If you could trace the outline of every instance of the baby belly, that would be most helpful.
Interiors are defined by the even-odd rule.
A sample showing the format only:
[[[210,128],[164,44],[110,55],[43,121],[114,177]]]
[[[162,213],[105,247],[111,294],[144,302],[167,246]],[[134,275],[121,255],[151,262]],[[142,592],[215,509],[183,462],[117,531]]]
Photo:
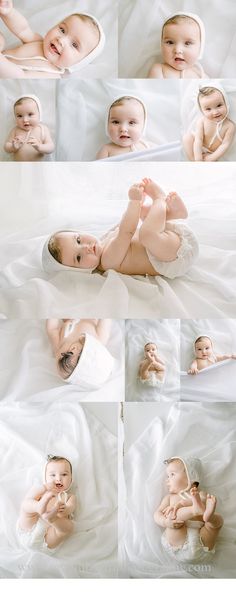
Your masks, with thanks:
[[[23,144],[23,145],[18,151],[14,153],[14,160],[17,161],[41,161],[43,158],[43,154],[41,154],[36,150],[34,148],[31,144]]]

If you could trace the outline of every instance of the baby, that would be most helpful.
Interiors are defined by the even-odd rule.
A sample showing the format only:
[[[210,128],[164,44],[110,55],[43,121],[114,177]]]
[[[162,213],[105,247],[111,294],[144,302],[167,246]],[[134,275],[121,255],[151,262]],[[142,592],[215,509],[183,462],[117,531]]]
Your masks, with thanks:
[[[34,95],[26,95],[16,100],[14,104],[14,113],[16,122],[16,126],[11,131],[8,136],[4,146],[5,151],[12,155],[14,161],[37,161],[42,160],[45,154],[50,154],[54,149],[54,145],[48,127],[41,122],[41,105],[39,99]]]
[[[215,513],[216,505],[216,496],[199,491],[200,471],[200,460],[190,457],[184,459],[180,457],[172,457],[164,462],[167,464],[167,485],[169,493],[162,500],[154,515],[154,519],[157,524],[165,530],[161,538],[161,542],[164,549],[169,555],[179,561],[200,561],[205,559],[215,552],[214,548],[219,531],[223,524],[223,520],[221,516]]]
[[[228,118],[229,106],[225,92],[222,88],[218,88],[211,86],[200,87],[198,95],[198,104],[203,116],[198,120],[195,132],[187,132],[183,139],[183,144],[185,152],[189,160],[194,161],[216,161],[220,159],[229,148],[234,138],[236,128],[235,123]]]
[[[202,67],[198,62],[203,53],[205,40],[205,31],[204,24],[198,16],[192,13],[180,13],[182,12],[173,15],[165,21],[162,29],[161,40],[161,48],[163,63],[155,63],[151,68],[148,75],[149,78],[203,78],[205,75]]]
[[[191,365],[189,371],[188,369],[188,374],[196,375],[202,370],[214,364],[225,360],[236,359],[236,354],[222,355],[218,355],[214,353],[213,346],[211,339],[207,336],[199,336],[196,340],[194,344],[194,348],[196,356]]]
[[[102,147],[97,154],[96,158],[101,159],[126,153],[143,150],[151,147],[151,144],[142,138],[146,126],[147,114],[145,106],[141,99],[131,96],[123,96],[113,102],[109,108],[106,126],[106,131],[111,140],[110,142],[102,146]]]
[[[164,380],[165,372],[165,363],[158,357],[157,352],[157,348],[156,344],[152,342],[147,342],[144,347],[144,358],[140,363],[138,376],[141,382],[153,387],[157,386],[159,384],[163,384]]]
[[[71,384],[75,384],[81,390],[92,390],[97,389],[103,385],[111,375],[114,365],[114,359],[105,346],[109,340],[111,329],[111,319],[106,319],[98,320],[94,319],[72,320],[47,319],[46,324],[47,333],[51,343],[57,366],[58,373],[63,380]]]
[[[96,269],[102,272],[112,269],[123,274],[134,275],[161,275],[172,278],[185,274],[193,264],[198,255],[198,244],[195,236],[188,226],[174,220],[187,217],[187,211],[183,202],[176,192],[171,192],[167,197],[159,186],[149,178],[144,178],[141,183],[135,184],[129,189],[129,201],[127,209],[118,225],[110,231],[100,240],[91,235],[70,231],[63,231],[55,233],[44,245],[42,256],[42,261],[44,269],[49,272],[62,270],[64,265],[76,271],[90,273]],[[153,200],[151,205],[144,205],[145,194]]]
[[[73,521],[71,520],[76,506],[76,499],[75,495],[70,493],[70,489],[72,482],[72,467],[70,461],[61,456],[48,455],[46,466],[45,465],[43,484],[37,487],[33,486],[27,494],[21,506],[20,515],[17,525],[19,539],[25,548],[34,548],[53,549],[60,545],[73,531]]]
[[[28,22],[18,11],[14,9],[12,0],[0,0],[0,16],[9,30],[19,38],[22,44],[14,48],[3,51],[4,45],[4,37],[0,34],[0,78],[43,78],[60,78],[66,70],[70,72],[77,70],[91,62],[102,51],[104,44],[104,34],[98,21],[90,15],[77,13],[68,16],[50,30],[43,39],[39,34],[32,31]]]

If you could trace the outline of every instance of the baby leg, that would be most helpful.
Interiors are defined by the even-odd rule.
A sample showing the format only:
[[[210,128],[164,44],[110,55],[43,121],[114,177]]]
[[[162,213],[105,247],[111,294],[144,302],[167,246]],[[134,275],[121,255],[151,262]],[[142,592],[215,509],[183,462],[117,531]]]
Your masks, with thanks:
[[[30,530],[34,526],[38,519],[46,510],[47,504],[51,499],[54,493],[47,491],[42,497],[39,501],[34,501],[36,500],[30,498],[26,498],[23,502],[19,519],[19,525],[21,529],[26,530]]]
[[[49,548],[54,548],[58,546],[62,542],[72,533],[73,529],[73,521],[69,520],[70,519],[64,518],[60,519],[56,517],[55,520],[51,521],[45,534],[45,540]]]
[[[180,238],[175,232],[171,231],[166,228],[167,212],[167,206],[165,201],[162,197],[158,199],[154,200],[150,210],[139,231],[139,242],[146,248],[160,261],[171,261],[175,260],[180,244]]]
[[[183,137],[183,147],[188,160],[193,161],[194,161],[194,152],[193,148],[194,144],[194,136],[191,132],[187,132]]]
[[[220,514],[215,514],[216,502],[216,496],[207,494],[206,505],[205,511],[203,516],[204,524],[200,531],[200,535],[203,542],[204,546],[208,547],[210,550],[214,548],[215,543],[220,530],[223,525],[223,519]]]

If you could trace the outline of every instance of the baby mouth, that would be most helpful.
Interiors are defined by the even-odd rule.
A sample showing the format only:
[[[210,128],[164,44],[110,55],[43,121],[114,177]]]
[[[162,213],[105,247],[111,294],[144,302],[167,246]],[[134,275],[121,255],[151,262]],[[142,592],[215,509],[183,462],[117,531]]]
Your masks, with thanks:
[[[59,51],[55,45],[54,43],[50,43],[50,48],[51,52],[60,56],[60,52]]]
[[[63,486],[63,484],[61,483],[56,483],[56,488],[57,488],[61,489]]]
[[[179,63],[184,62],[186,61],[182,58],[178,57],[176,57],[175,60],[175,62]]]

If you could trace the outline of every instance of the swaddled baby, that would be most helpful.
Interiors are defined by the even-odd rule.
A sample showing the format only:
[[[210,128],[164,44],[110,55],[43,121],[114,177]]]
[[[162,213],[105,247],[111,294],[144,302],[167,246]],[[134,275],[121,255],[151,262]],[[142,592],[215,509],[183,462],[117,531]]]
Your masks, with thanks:
[[[141,382],[151,387],[155,387],[164,383],[165,373],[165,363],[158,357],[156,344],[152,342],[147,342],[144,347],[144,358],[141,362],[139,366],[139,370],[138,377]]]
[[[72,481],[72,466],[69,460],[61,456],[48,455],[46,466],[45,465],[43,484],[37,487],[33,485],[22,502],[19,519],[17,523],[17,531],[20,543],[27,549],[35,549],[42,550],[55,549],[70,536],[73,531],[73,515],[76,505],[76,496],[70,492]]]
[[[46,325],[48,336],[51,343],[57,366],[58,373],[62,379],[68,383],[77,385],[78,389],[88,391],[98,389],[108,380],[112,373],[114,366],[115,360],[106,347],[110,335],[111,325],[111,319],[91,319],[69,320],[48,319]]]
[[[208,336],[199,336],[194,343],[194,348],[196,357],[193,361],[188,371],[188,374],[195,375],[200,371],[218,362],[226,360],[236,359],[236,354],[219,355],[215,353],[213,348],[213,344],[211,340]]]
[[[154,514],[154,519],[157,524],[165,530],[161,538],[161,542],[164,549],[170,556],[181,562],[202,561],[211,556],[215,551],[215,545],[218,534],[223,524],[223,520],[221,516],[215,512],[216,506],[216,496],[203,493],[199,488],[201,469],[201,463],[199,459],[191,457],[184,458],[177,456],[170,458],[164,462],[166,465],[166,482],[168,490],[168,494],[164,497]]]

